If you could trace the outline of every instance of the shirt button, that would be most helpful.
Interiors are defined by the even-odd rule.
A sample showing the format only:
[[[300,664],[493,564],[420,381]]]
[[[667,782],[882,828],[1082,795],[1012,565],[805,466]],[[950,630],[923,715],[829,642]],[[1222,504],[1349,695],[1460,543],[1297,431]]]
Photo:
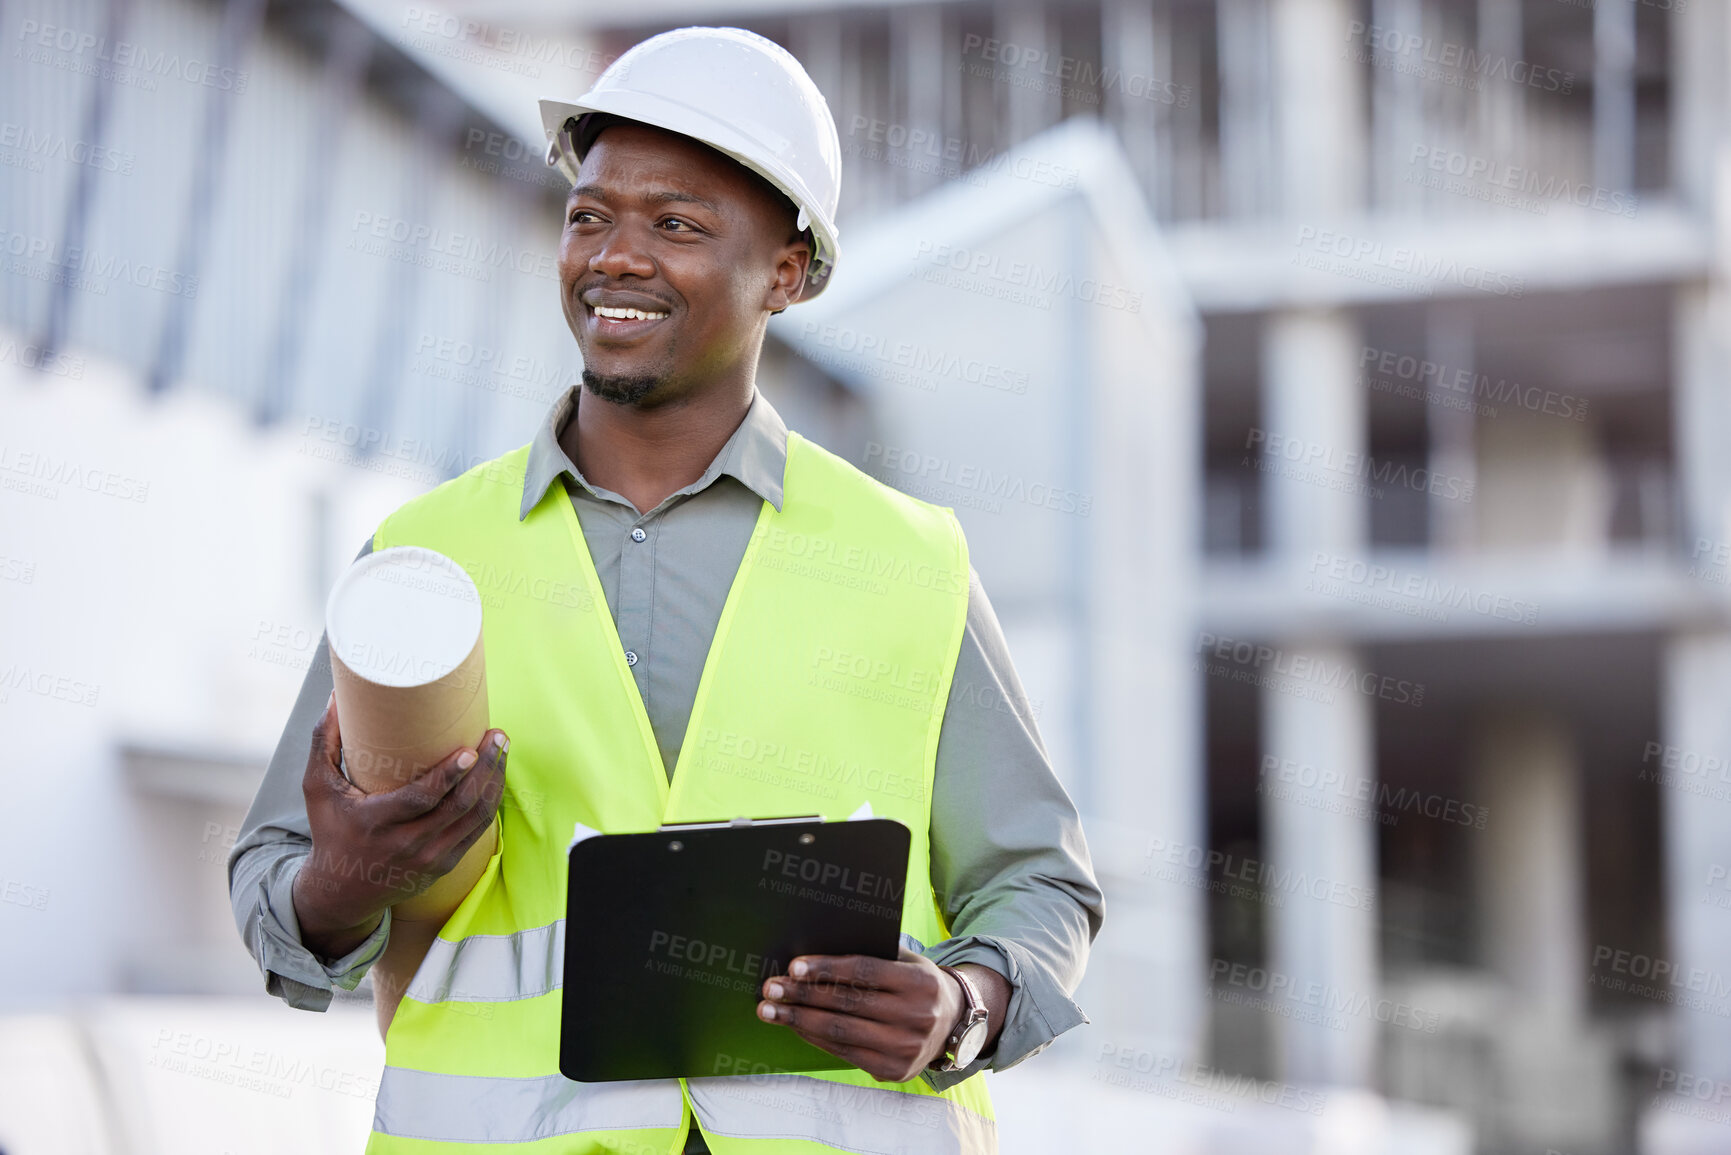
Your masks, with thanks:
[[[640,543],[646,540],[647,534],[641,527],[634,527],[631,531],[630,535],[633,541]]]
[[[627,650],[624,655],[628,665],[633,667],[637,664],[638,658],[634,651]]]

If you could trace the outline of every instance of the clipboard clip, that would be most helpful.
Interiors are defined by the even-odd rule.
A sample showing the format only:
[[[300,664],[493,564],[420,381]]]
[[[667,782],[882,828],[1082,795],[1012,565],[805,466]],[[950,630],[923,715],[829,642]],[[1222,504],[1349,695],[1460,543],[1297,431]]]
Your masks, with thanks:
[[[806,815],[756,819],[740,816],[728,820],[671,824],[664,824],[658,827],[658,832],[663,832],[762,826],[782,824],[820,822],[825,821],[821,815]]]

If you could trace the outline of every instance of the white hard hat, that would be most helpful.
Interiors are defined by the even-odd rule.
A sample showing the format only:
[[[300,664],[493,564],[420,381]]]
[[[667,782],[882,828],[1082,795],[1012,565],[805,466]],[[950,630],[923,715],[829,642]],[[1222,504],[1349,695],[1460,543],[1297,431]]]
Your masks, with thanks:
[[[665,32],[638,43],[613,62],[586,93],[573,102],[541,100],[540,109],[549,144],[547,160],[575,184],[582,156],[593,138],[584,133],[585,118],[593,114],[610,114],[685,135],[718,150],[769,181],[798,207],[797,228],[810,228],[816,243],[802,299],[814,298],[827,284],[838,254],[838,232],[834,220],[839,198],[841,157],[838,131],[826,100],[795,57],[774,42],[743,28],[689,27]]]

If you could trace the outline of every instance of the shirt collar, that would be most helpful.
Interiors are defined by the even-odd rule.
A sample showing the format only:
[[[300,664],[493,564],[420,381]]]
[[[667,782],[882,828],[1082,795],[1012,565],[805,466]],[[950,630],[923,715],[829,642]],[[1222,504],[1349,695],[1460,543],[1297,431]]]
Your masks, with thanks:
[[[752,401],[744,418],[699,479],[676,493],[694,493],[703,490],[724,473],[736,479],[780,512],[783,504],[783,482],[787,452],[787,427],[766,397],[754,385]],[[556,478],[567,473],[593,495],[618,499],[608,491],[599,491],[586,480],[558,442],[561,432],[576,412],[579,384],[573,384],[554,402],[529,448],[519,521],[541,501]]]

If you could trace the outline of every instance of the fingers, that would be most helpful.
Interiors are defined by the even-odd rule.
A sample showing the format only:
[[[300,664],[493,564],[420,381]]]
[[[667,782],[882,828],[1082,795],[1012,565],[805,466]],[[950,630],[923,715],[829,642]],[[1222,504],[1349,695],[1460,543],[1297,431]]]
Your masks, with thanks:
[[[493,729],[483,736],[479,749],[483,769],[473,778],[482,803],[496,808],[503,794],[509,746],[509,739],[502,730]]]
[[[859,982],[839,981],[830,977],[799,979],[777,975],[766,981],[762,988],[762,995],[772,1003],[802,1005],[872,1019],[884,1018],[880,1012],[895,999],[892,993]]]
[[[508,742],[502,732],[490,730],[479,745],[485,756],[475,763],[446,795],[429,809],[399,822],[399,827],[440,874],[448,872],[486,832],[493,822],[502,798]]]
[[[942,1004],[942,973],[933,965],[927,969],[901,962],[889,963],[866,956],[807,956],[794,962],[806,962],[806,979],[775,975],[763,984],[762,995],[772,1006],[806,1007],[888,1024],[924,1033],[934,1030]]]
[[[464,817],[463,821],[453,824],[429,840],[420,856],[427,864],[427,876],[434,879],[441,878],[455,868],[490,827],[493,818],[476,811]]]
[[[447,816],[446,825],[459,819],[489,794],[496,799],[502,791],[507,742],[502,731],[490,729],[479,744],[484,757],[478,757],[475,750],[461,748],[399,787],[376,795],[392,820],[404,823],[439,810]]]
[[[944,973],[924,957],[904,950],[894,962],[861,955],[796,957],[789,966],[790,975],[776,975],[764,982],[757,1015],[765,1021],[786,1025],[807,1041],[885,1081],[905,1081],[916,1076],[929,1056],[933,1040],[944,1032]]]
[[[858,1065],[858,1058],[865,1052],[882,1055],[898,1046],[901,1033],[886,1024],[808,1006],[766,1002],[759,1005],[759,1015],[766,1021],[786,1025],[814,1045]]]
[[[333,691],[324,712],[314,724],[308,762],[303,781],[303,790],[317,789],[339,795],[348,794],[363,794],[344,775],[341,768],[341,738],[338,715]]]
[[[494,822],[495,814],[477,807],[467,818],[470,824],[463,832],[463,837],[456,843],[453,865],[455,860],[460,860],[481,838],[490,828]]]
[[[328,699],[325,711],[316,724],[314,732],[318,740],[317,744],[330,756],[330,760],[335,763],[341,748],[340,722],[333,689]]]
[[[447,797],[454,815],[460,817],[479,811],[483,819],[490,818],[501,801],[505,783],[505,765],[508,754],[508,740],[502,731],[490,730],[478,744],[479,762],[456,785]]]
[[[400,818],[405,820],[431,812],[438,808],[478,763],[476,752],[466,747],[452,752],[439,762],[419,773],[409,781],[387,792],[401,807]]]
[[[914,1078],[922,1066],[921,1053],[922,1038],[913,1032],[870,1020],[807,1006],[765,1002],[759,1005],[759,1015],[767,1021],[788,1026],[807,1042],[854,1065],[881,1080],[899,1082]]]
[[[483,748],[489,752],[481,767],[477,767],[453,793],[453,797],[466,796],[452,805],[462,807],[438,838],[444,845],[440,852],[440,858],[448,858],[452,867],[485,834],[492,824],[502,799],[506,755],[500,734],[501,746],[488,739],[483,740]]]
[[[910,969],[904,958],[893,961],[862,955],[802,955],[790,960],[788,975],[792,980],[893,991],[907,989],[916,982],[917,968]]]

